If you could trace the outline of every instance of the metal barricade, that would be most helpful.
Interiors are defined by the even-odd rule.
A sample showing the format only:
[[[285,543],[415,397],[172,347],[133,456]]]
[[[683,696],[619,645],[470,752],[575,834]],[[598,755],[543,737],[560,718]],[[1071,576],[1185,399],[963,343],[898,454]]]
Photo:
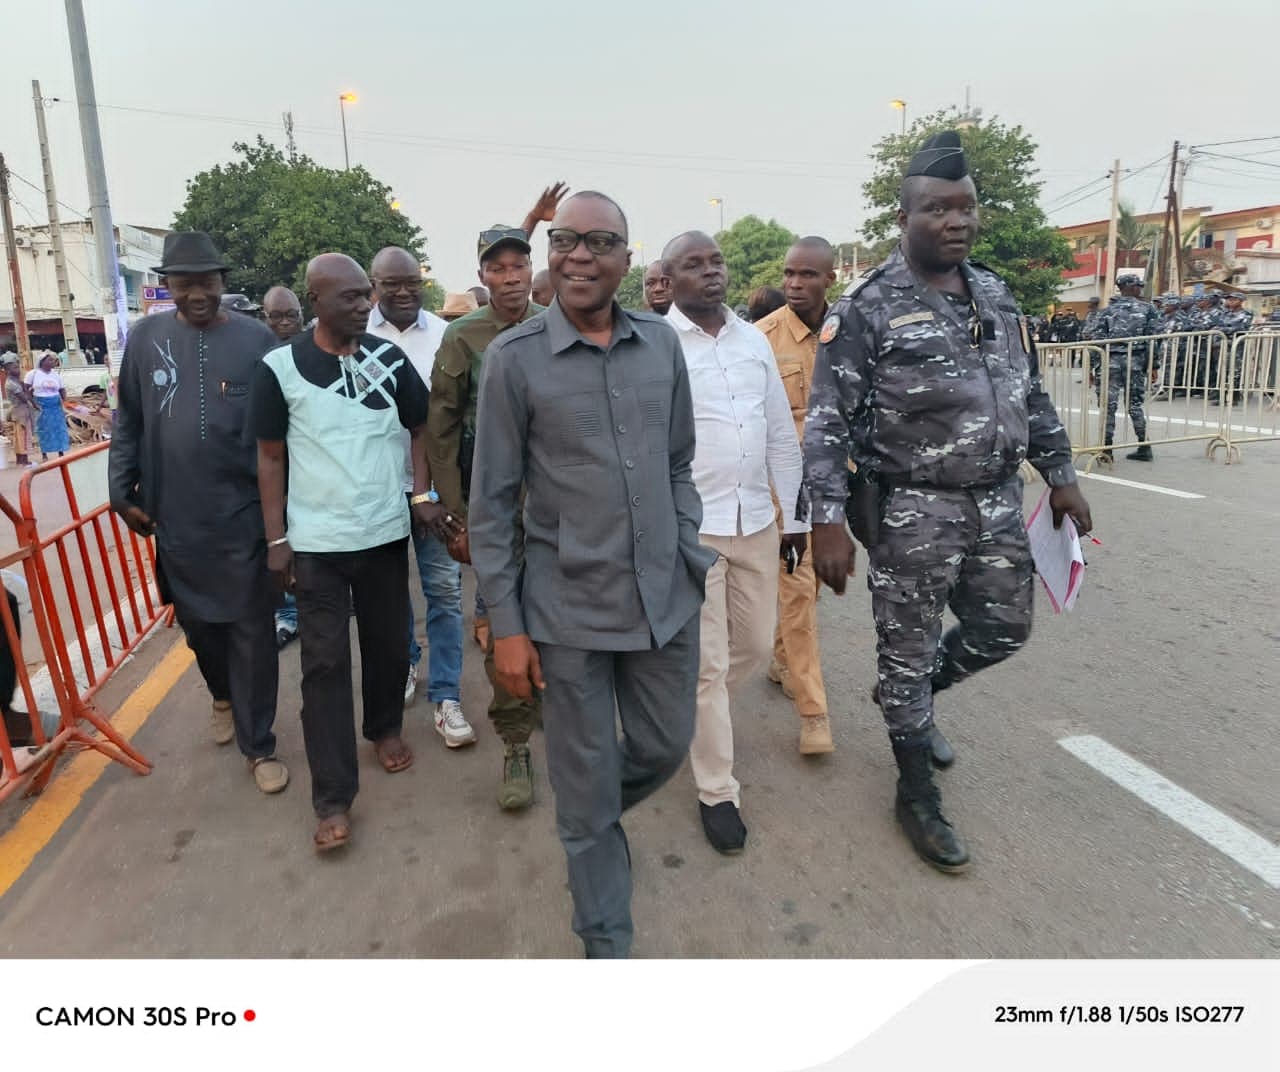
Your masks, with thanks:
[[[1070,434],[1074,456],[1088,455],[1086,472],[1096,463],[1113,464],[1112,452],[1141,446],[1201,441],[1211,444],[1220,437],[1222,413],[1218,406],[1230,362],[1230,342],[1220,330],[1098,340],[1076,344],[1047,344],[1039,348],[1042,380]]]
[[[1280,332],[1266,330],[1240,334],[1233,339],[1223,383],[1224,406],[1219,433],[1207,450],[1214,458],[1219,447],[1225,448],[1225,460],[1228,465],[1241,459],[1239,444],[1268,441],[1280,439]]]
[[[95,706],[94,699],[105,683],[154,628],[173,619],[171,609],[161,603],[156,587],[154,548],[150,540],[141,540],[110,511],[106,491],[107,442],[90,446],[25,472],[19,488],[19,509],[0,495],[0,509],[14,526],[19,549],[0,561],[0,567],[20,562],[31,594],[33,617],[59,717],[58,732],[47,741],[39,725],[36,691],[27,673],[16,622],[5,599],[0,611],[22,694],[31,720],[35,751],[15,755],[6,733],[0,728],[1,801],[24,787],[28,796],[41,791],[51,775],[55,759],[72,744],[92,748],[144,775],[152,765],[118,733]],[[43,478],[46,483],[58,482],[69,519],[47,535],[41,534],[32,501],[32,483]]]

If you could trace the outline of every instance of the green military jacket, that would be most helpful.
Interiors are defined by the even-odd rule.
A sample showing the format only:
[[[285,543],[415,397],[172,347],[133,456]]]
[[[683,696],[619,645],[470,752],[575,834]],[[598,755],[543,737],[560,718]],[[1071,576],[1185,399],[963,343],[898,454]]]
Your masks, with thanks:
[[[456,516],[466,518],[481,367],[484,353],[489,344],[511,325],[500,319],[491,306],[487,305],[452,322],[446,330],[433,366],[427,427],[428,455],[433,483],[443,505]],[[530,300],[519,322],[523,322],[545,310]]]

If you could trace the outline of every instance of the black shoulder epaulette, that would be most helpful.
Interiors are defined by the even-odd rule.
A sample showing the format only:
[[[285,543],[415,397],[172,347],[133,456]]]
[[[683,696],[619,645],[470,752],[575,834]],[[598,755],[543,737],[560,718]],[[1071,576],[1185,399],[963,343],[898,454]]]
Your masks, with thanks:
[[[883,266],[877,266],[850,284],[842,294],[839,300],[852,299],[868,284],[883,274]]]
[[[999,272],[987,265],[979,261],[970,258],[967,262],[971,267],[979,269],[995,276],[999,279],[1003,280]]]

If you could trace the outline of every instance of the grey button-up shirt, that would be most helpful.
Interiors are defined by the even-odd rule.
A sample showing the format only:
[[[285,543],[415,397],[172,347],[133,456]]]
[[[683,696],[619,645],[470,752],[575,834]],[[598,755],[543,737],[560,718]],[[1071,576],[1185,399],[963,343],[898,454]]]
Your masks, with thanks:
[[[593,650],[641,650],[664,645],[701,609],[706,573],[717,556],[697,542],[703,509],[691,476],[695,431],[688,375],[676,334],[659,316],[625,311],[615,303],[613,332],[607,349],[588,342],[556,306],[499,336],[486,350],[479,394],[474,469],[469,508],[470,552],[496,637],[526,633],[535,641]],[[525,566],[522,577],[516,553],[514,519],[522,484],[527,490],[524,506]]]

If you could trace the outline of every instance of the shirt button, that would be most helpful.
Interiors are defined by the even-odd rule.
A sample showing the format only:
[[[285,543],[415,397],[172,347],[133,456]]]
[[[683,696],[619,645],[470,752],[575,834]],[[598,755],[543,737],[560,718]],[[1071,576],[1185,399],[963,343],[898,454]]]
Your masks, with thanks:
[[[615,388],[610,391],[613,398],[619,398],[621,394],[621,390]]]
[[[634,461],[630,459],[627,459],[624,464],[627,469],[633,469],[635,465]]]
[[[637,495],[632,498],[631,502],[634,507],[640,507],[640,497]]]
[[[642,566],[637,569],[637,575],[641,577],[645,576],[647,571],[645,567]]]
[[[645,535],[644,530],[638,530],[635,534],[635,540],[638,541],[643,539]]]
[[[626,430],[625,425],[618,425],[616,430],[620,434],[625,434]]]

